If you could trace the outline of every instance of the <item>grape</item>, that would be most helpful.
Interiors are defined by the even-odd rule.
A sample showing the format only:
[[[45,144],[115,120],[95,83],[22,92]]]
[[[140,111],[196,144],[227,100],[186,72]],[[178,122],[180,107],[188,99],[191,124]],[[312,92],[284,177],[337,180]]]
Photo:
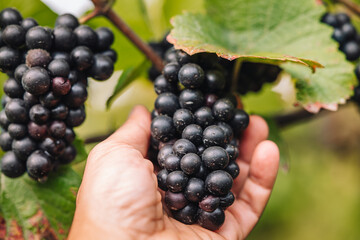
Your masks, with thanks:
[[[38,179],[42,178],[48,175],[51,169],[51,161],[48,155],[46,155],[43,151],[39,150],[36,151],[30,155],[26,162],[27,170],[28,174],[33,178]]]
[[[76,66],[77,70],[82,71],[87,69],[91,67],[93,63],[93,53],[90,49],[85,46],[79,46],[75,48],[74,48],[71,53],[71,60],[75,66]]]
[[[151,124],[151,135],[156,139],[160,141],[166,142],[172,139],[175,135],[175,130],[174,128],[172,119],[170,117],[162,115],[161,115],[153,119],[153,120]]]
[[[62,14],[56,19],[55,26],[63,26],[67,27],[71,29],[74,29],[79,26],[79,23],[76,17],[70,14]]]
[[[21,26],[17,25],[9,25],[3,30],[2,35],[2,39],[4,43],[13,48],[19,48],[24,45],[25,41],[25,31]]]
[[[191,111],[190,111],[186,109],[177,109],[173,116],[173,121],[174,125],[178,132],[182,132],[184,129],[186,127],[191,124],[195,122],[195,118]]]
[[[2,158],[1,165],[1,170],[4,175],[11,178],[15,178],[19,177],[25,173],[26,169],[25,165],[22,161],[17,158],[15,154],[11,151],[10,151],[6,153],[5,154]]]
[[[72,87],[71,88],[71,83],[69,79],[61,77],[56,77],[52,79],[52,92],[56,95],[58,96],[67,95],[66,98],[68,98],[69,93]],[[81,106],[86,99],[87,95],[87,91],[86,93],[85,100],[83,100],[81,104],[77,105],[80,106]],[[75,86],[74,84],[73,88]],[[50,106],[53,107],[53,106],[54,105]]]
[[[24,138],[27,134],[27,129],[26,125],[15,123],[10,123],[8,127],[8,132],[10,136],[14,139],[20,139]]]
[[[89,72],[91,77],[97,80],[102,81],[108,79],[112,74],[114,70],[113,62],[111,58],[107,56],[100,54],[98,56],[98,54],[94,56],[93,61],[94,61],[91,68]]]
[[[14,98],[16,99],[12,99],[6,104],[5,108],[5,112],[7,117],[10,122],[17,123],[23,123],[27,122],[29,118],[28,115],[28,111],[26,107],[25,102],[21,99]]]
[[[22,98],[23,94],[24,94],[24,90],[21,85],[13,78],[9,78],[4,84],[3,87],[4,93],[11,98]]]
[[[3,151],[10,151],[12,148],[12,143],[13,139],[10,135],[9,132],[2,132],[0,135],[0,146]]]
[[[228,192],[228,194],[222,197],[220,197],[220,205],[221,209],[225,210],[225,209],[233,204],[235,200],[235,198],[232,192]]]
[[[63,153],[59,156],[59,160],[60,164],[68,164],[72,162],[76,157],[77,152],[75,147],[72,145],[68,145],[65,149]]]
[[[180,65],[178,63],[172,62],[173,63],[166,64],[164,67],[163,71],[163,75],[162,75],[169,83],[173,83],[178,81],[178,74],[180,69]]]
[[[234,162],[230,162],[228,166],[225,169],[225,171],[229,173],[234,180],[239,174],[240,173],[240,169],[237,163],[233,161]]]
[[[19,140],[15,139],[12,143],[12,150],[18,158],[22,160],[26,160],[29,155],[34,151],[36,150],[37,146],[35,142],[31,138],[27,137],[26,137]]]
[[[163,93],[159,95],[158,96],[155,102],[155,108],[159,114],[167,115],[172,117],[176,110],[180,108],[179,100],[177,96],[175,94],[171,93]]]
[[[50,61],[51,61],[51,57],[48,51],[41,49],[32,49],[28,51],[26,57],[26,65],[29,67],[33,67],[37,66],[39,67],[46,68]]]
[[[214,231],[220,228],[222,224],[223,224],[225,220],[225,216],[224,211],[219,208],[218,208],[211,212],[203,211],[201,208],[198,213],[198,224],[203,227]]]
[[[91,49],[96,49],[98,44],[98,37],[95,31],[88,26],[84,25],[81,25],[74,29],[74,33],[76,37],[77,41],[77,44],[83,46],[87,47]]]
[[[73,49],[76,45],[77,44],[76,39],[77,41],[76,36],[73,32],[72,29],[65,26],[56,26],[54,29],[53,33],[54,37],[54,48],[59,51],[69,51]]]
[[[185,224],[192,224],[196,223],[197,219],[197,214],[198,208],[196,204],[190,203],[181,209],[173,212],[173,217],[179,221]]]
[[[82,124],[84,121],[86,117],[86,116],[85,112],[84,107],[80,107],[75,109],[70,109],[68,113],[68,115],[66,119],[66,124],[71,127],[76,127]]]
[[[205,73],[205,87],[207,92],[216,93],[216,92],[220,92],[224,89],[226,84],[225,77],[222,73],[221,71],[215,70],[210,70]]]
[[[194,144],[198,146],[198,145],[202,144],[203,132],[202,128],[198,125],[194,124],[190,124],[183,129],[182,134],[182,138],[190,141]]]
[[[204,197],[200,203],[199,202],[199,207],[203,210],[208,212],[212,212],[220,206],[220,198],[212,195],[207,195],[209,196]]]
[[[175,192],[180,192],[184,191],[188,181],[188,177],[187,176],[184,172],[180,171],[174,171],[169,173],[167,178],[166,181],[166,185],[168,189],[172,192],[177,193]]]
[[[173,93],[177,93],[178,89],[177,85],[174,84],[166,80],[164,76],[163,75],[159,75],[155,80],[154,83],[154,87],[155,91],[159,96],[159,94],[168,92]]]
[[[204,181],[200,179],[196,178],[191,178],[188,182],[184,192],[185,196],[189,201],[194,202],[200,202],[205,195],[205,188]]]
[[[102,55],[105,56],[109,57],[114,63],[117,61],[117,54],[115,50],[111,49],[107,49],[107,50],[101,52]]]
[[[21,22],[21,26],[25,31],[26,32],[33,27],[38,26],[38,24],[36,20],[32,18],[26,18]]]
[[[214,117],[219,121],[227,122],[231,120],[234,116],[234,107],[230,100],[223,98],[224,99],[220,99],[215,102],[212,109]]]
[[[226,136],[222,128],[216,125],[213,125],[206,127],[203,132],[203,143],[205,146],[206,147],[216,146],[220,146],[224,147],[226,144],[227,143]]]
[[[183,193],[175,193],[170,191],[166,191],[165,196],[165,200],[164,200],[166,204],[171,210],[179,210],[184,208],[189,202],[186,198]]]
[[[186,154],[191,153],[196,153],[197,151],[197,149],[195,145],[188,140],[186,139],[180,139],[176,141],[173,146],[173,152],[178,156],[182,157]]]
[[[183,172],[188,175],[192,175],[196,173],[200,170],[201,164],[201,159],[197,154],[193,153],[187,153],[189,154],[185,154],[181,159],[180,163],[180,167]]]
[[[173,154],[170,154],[166,156],[163,163],[165,169],[169,172],[180,170],[180,163],[181,159],[180,157]]]
[[[7,9],[3,9],[0,13],[0,26],[2,29],[9,25],[14,24],[18,25],[20,24],[22,20],[22,16],[21,15],[16,9],[12,8],[5,8]]]
[[[26,44],[27,48],[32,49],[39,49],[50,50],[52,46],[52,36],[50,32],[45,28],[40,26],[36,26],[28,30],[26,34]]]
[[[221,170],[217,170],[208,174],[207,179],[206,177],[205,184],[206,190],[215,195],[216,196],[221,196],[227,194],[230,190],[232,186],[233,182],[233,180],[230,174],[229,174],[225,171]]]
[[[204,80],[204,72],[202,68],[199,65],[191,63],[188,63],[181,67],[178,74],[178,78],[181,84],[190,89],[199,88],[202,84]]]
[[[168,176],[168,171],[165,169],[163,169],[157,173],[157,177],[158,183],[159,188],[163,190],[163,191],[167,191],[168,189],[166,185],[166,180]]]
[[[229,161],[229,157],[227,153],[223,148],[217,146],[213,146],[205,149],[202,155],[202,159],[205,166],[210,169],[213,170],[223,169],[228,165]]]
[[[341,31],[343,35],[346,40],[352,39],[356,36],[357,32],[354,26],[350,23],[345,23],[345,24],[341,26]]]
[[[98,43],[97,48],[99,51],[106,50],[111,46],[114,40],[114,35],[111,30],[105,27],[99,27],[101,28],[97,28],[96,31],[95,31],[98,37]]]
[[[5,46],[0,48],[0,71],[5,72],[5,73],[14,70],[20,63],[20,54],[18,50],[10,48],[10,47]]]
[[[60,77],[67,78],[70,73],[70,67],[68,63],[65,60],[61,59],[56,59],[52,61],[51,61],[48,66],[48,70],[51,76],[54,77]]]
[[[183,108],[191,110],[189,111],[194,111],[201,107],[202,106],[204,101],[204,97],[201,91],[188,89],[185,89],[180,93],[179,98],[180,106]]]
[[[24,73],[22,80],[22,85],[25,90],[26,91],[32,94],[36,95],[40,95],[46,93],[50,88],[51,81],[50,77],[45,69],[40,67],[33,67]]]

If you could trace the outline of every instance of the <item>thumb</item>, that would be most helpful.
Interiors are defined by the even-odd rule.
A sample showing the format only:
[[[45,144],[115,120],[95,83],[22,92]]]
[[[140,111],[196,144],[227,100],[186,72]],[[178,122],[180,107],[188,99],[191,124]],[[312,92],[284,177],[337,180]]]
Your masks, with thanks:
[[[140,151],[143,156],[145,156],[147,152],[148,147],[150,138],[150,128],[151,120],[149,112],[144,106],[136,106],[132,111],[127,121],[115,132],[106,140],[106,142],[110,141],[131,146],[137,150]]]

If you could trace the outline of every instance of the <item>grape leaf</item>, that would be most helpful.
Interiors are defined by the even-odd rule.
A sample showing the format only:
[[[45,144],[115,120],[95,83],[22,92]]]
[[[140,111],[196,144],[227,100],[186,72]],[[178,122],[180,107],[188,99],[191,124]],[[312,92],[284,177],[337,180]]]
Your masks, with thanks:
[[[352,64],[346,62],[344,55],[337,50],[337,45],[330,37],[332,32],[331,28],[319,22],[319,20],[326,9],[315,0],[270,0],[266,1],[260,0],[233,0],[229,1],[215,0],[205,0],[206,14],[185,13],[172,18],[173,29],[168,37],[169,41],[174,44],[176,48],[180,48],[190,54],[206,51],[216,53],[220,56],[229,59],[240,58],[247,61],[278,64],[296,79],[297,101],[309,110],[316,111],[323,107],[332,109],[347,99],[352,92],[352,86],[355,80]],[[314,69],[325,65],[325,69],[319,68],[314,75]]]
[[[7,227],[6,235],[8,239],[63,239],[67,236],[72,220],[75,208],[75,204],[76,194],[81,181],[80,176],[75,173],[70,167],[62,167],[50,175],[48,181],[44,183],[39,183],[31,179],[26,175],[17,179],[10,179],[1,174],[1,191],[0,200],[1,208]]]

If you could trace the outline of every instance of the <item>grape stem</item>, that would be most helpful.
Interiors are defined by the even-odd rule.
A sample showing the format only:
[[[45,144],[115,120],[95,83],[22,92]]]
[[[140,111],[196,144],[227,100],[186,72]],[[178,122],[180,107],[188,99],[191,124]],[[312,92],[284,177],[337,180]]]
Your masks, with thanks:
[[[93,0],[95,7],[94,11],[83,17],[79,20],[82,24],[98,16],[104,16],[134,44],[153,64],[157,70],[162,71],[164,65],[161,57],[156,54],[151,47],[138,36],[121,18],[117,15],[115,11],[112,10],[111,5],[103,4],[99,4],[98,1]]]
[[[359,16],[360,16],[360,6],[352,1],[350,0],[334,0],[334,2],[336,2],[345,6],[346,7],[355,14]]]
[[[243,61],[239,59],[236,59],[236,61],[234,65],[232,76],[231,89],[232,92],[236,92],[237,90],[237,85],[240,72],[242,64]]]

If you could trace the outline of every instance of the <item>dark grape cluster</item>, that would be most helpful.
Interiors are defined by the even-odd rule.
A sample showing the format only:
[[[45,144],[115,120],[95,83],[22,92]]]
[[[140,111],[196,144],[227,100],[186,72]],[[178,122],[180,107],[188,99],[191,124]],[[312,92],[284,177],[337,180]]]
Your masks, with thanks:
[[[236,91],[243,96],[249,92],[258,92],[262,88],[265,83],[273,83],[277,78],[281,70],[278,66],[269,64],[248,62],[243,62],[237,79],[237,87]],[[175,57],[173,46],[166,41],[166,35],[160,42],[149,42],[149,44],[156,53],[163,59],[165,63],[169,63],[173,61]],[[213,61],[217,62],[216,67],[219,70],[223,71],[226,75],[225,77],[232,80],[233,68],[234,70],[235,61],[230,61],[222,58],[220,59],[214,54],[208,54],[209,62]],[[161,74],[153,65],[148,72],[149,79],[154,82],[157,76]],[[231,84],[227,84],[226,89],[229,90]]]
[[[239,174],[240,169],[236,161],[239,153],[238,148],[237,138],[247,127],[249,123],[249,115],[244,111],[237,108],[238,103],[236,97],[226,89],[230,79],[226,78],[226,73],[219,63],[219,59],[215,54],[204,53],[188,56],[185,52],[171,48],[164,55],[166,64],[161,75],[154,80],[155,91],[158,95],[152,115],[151,132],[151,149],[157,151],[156,160],[161,169],[157,175],[159,188],[165,191],[165,204],[171,211],[174,218],[186,224],[192,224],[196,223],[208,229],[213,230],[219,229],[225,219],[224,210],[234,202],[234,196],[231,190],[233,181]]]
[[[37,22],[31,18],[23,19],[20,13],[11,7],[0,11],[0,70],[9,76],[3,88],[6,95],[2,101],[3,109],[0,113],[0,125],[3,130],[0,136],[0,147],[6,152],[1,162],[1,170],[7,177],[16,178],[27,172],[30,177],[39,180],[45,180],[52,169],[58,165],[70,163],[76,156],[76,149],[72,144],[75,137],[73,128],[82,124],[85,119],[85,112],[84,103],[87,98],[87,78],[91,77],[97,80],[107,80],[112,74],[117,56],[115,51],[109,48],[115,37],[110,30],[102,27],[94,30],[87,26],[81,25],[73,15],[67,14],[62,15],[57,18],[54,29],[38,26]]]
[[[265,83],[272,83],[276,80],[278,76],[281,71],[281,68],[275,65],[260,63],[246,62],[245,60],[242,64],[237,80],[237,89],[236,89],[239,94],[244,95],[250,92],[256,92],[260,91]],[[234,68],[235,61],[229,61],[225,59],[221,59],[221,64],[228,70],[231,74]]]
[[[349,16],[345,13],[338,13],[336,14],[326,13],[321,20],[324,23],[333,27],[334,31],[332,35],[332,38],[339,43],[339,48],[346,56],[347,60],[354,61],[360,58],[360,35],[358,34],[356,29],[353,25]],[[354,94],[352,100],[360,106],[360,85],[354,88]],[[360,82],[360,64],[357,64],[355,71],[356,76],[358,80],[358,85]]]
[[[346,56],[347,60],[352,61],[357,60],[360,56],[360,36],[357,32],[356,28],[353,25],[349,16],[345,13],[339,13],[335,14],[327,13],[322,17],[321,22],[322,22],[333,27],[334,31],[332,35],[332,38],[339,43],[339,48]]]

